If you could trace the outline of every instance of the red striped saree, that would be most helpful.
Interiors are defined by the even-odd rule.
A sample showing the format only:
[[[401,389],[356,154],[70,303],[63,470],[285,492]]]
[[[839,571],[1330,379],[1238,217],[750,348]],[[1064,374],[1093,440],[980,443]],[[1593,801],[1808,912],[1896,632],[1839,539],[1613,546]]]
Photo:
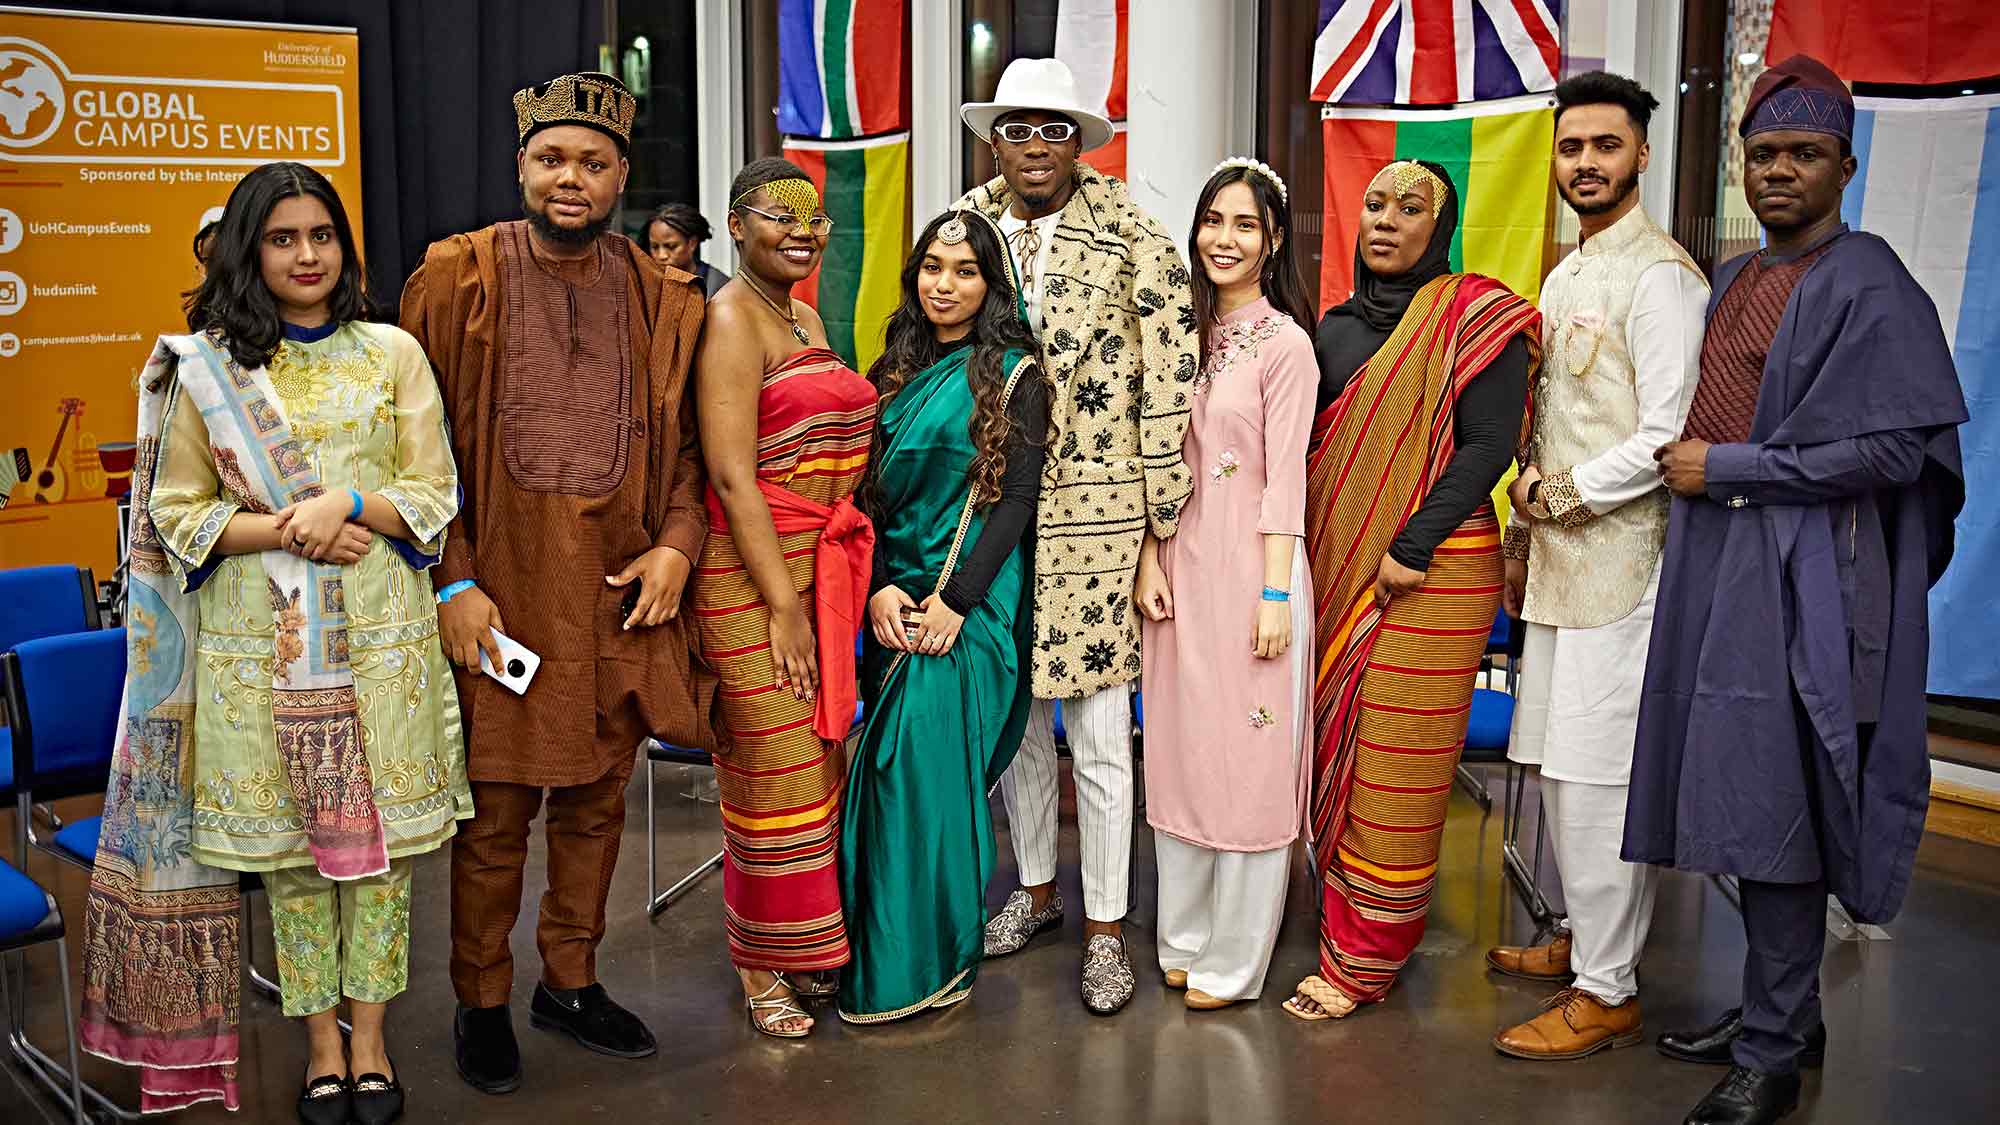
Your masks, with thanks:
[[[1307,543],[1316,594],[1315,737],[1311,825],[1316,867],[1324,876],[1320,975],[1358,1002],[1380,1001],[1421,938],[1435,877],[1446,804],[1466,730],[1474,675],[1498,605],[1502,571],[1495,513],[1485,504],[1437,549],[1423,588],[1379,607],[1372,593],[1380,561],[1411,515],[1421,506],[1454,454],[1453,423],[1458,394],[1519,333],[1529,341],[1531,386],[1540,353],[1538,312],[1496,280],[1452,273],[1421,288],[1390,338],[1316,421],[1308,466]]]

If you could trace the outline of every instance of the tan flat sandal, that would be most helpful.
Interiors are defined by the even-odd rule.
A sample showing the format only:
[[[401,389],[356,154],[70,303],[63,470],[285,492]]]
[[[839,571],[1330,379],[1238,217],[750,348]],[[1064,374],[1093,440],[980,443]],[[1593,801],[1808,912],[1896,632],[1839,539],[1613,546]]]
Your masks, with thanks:
[[[1307,1022],[1315,1022],[1331,1019],[1344,1019],[1355,1011],[1359,1005],[1343,992],[1317,975],[1310,975],[1302,980],[1296,988],[1294,997],[1284,1002],[1283,1009],[1294,1017]],[[1301,999],[1311,1001],[1322,1010],[1316,1012],[1305,1008],[1300,1003]]]

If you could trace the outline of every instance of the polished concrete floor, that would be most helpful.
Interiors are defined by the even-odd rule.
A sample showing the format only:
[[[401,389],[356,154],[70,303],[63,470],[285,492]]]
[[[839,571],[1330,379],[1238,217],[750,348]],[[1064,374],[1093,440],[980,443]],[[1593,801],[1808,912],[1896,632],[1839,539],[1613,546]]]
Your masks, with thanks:
[[[474,1093],[457,1078],[451,1058],[451,992],[444,971],[448,899],[443,855],[427,857],[418,868],[412,989],[391,1008],[391,1044],[417,1121],[765,1121],[839,1125],[866,1122],[1396,1122],[1673,1123],[1721,1074],[1633,1047],[1573,1063],[1529,1064],[1497,1056],[1488,1045],[1495,1028],[1532,1013],[1547,989],[1485,973],[1482,952],[1492,941],[1528,938],[1529,925],[1499,873],[1499,818],[1455,796],[1427,939],[1389,1000],[1342,1023],[1298,1024],[1278,1008],[1289,985],[1315,965],[1311,883],[1298,875],[1264,1000],[1217,1013],[1187,1012],[1150,959],[1153,867],[1150,832],[1137,832],[1136,922],[1126,929],[1140,977],[1137,999],[1118,1017],[1091,1018],[1076,999],[1080,915],[1017,956],[985,966],[969,1003],[886,1027],[848,1028],[827,1012],[808,1042],[774,1042],[749,1030],[724,952],[720,877],[713,875],[651,923],[644,914],[643,788],[635,781],[599,973],[612,994],[648,1021],[663,1045],[659,1058],[629,1062],[605,1058],[526,1026],[524,1009],[536,970],[531,899],[515,932],[517,1020],[527,1074],[520,1092],[500,1099]],[[2000,1122],[1994,1046],[2000,1032],[2000,873],[1991,850],[1936,837],[1927,841],[1907,906],[1885,942],[1830,942],[1823,979],[1830,1064],[1807,1080],[1800,1122]],[[1643,970],[1648,1030],[1683,1025],[1735,1003],[1743,937],[1730,904],[1708,881],[1669,875]],[[290,1121],[303,1065],[303,1037],[271,1004],[245,999],[241,1118],[209,1105],[182,1115],[182,1121]],[[662,769],[662,869],[683,870],[717,849],[715,808],[681,797],[689,778]],[[42,1044],[61,1044],[50,952],[31,952],[33,1032]],[[54,1109],[11,1067],[0,1067],[0,1123],[56,1121]],[[38,857],[32,871],[57,887],[68,918],[78,918],[84,876]],[[85,1077],[129,1106],[137,1095],[132,1075],[91,1059]],[[1076,904],[1073,826],[1065,821],[1063,891]],[[993,902],[1012,884],[1012,857],[1003,838]]]

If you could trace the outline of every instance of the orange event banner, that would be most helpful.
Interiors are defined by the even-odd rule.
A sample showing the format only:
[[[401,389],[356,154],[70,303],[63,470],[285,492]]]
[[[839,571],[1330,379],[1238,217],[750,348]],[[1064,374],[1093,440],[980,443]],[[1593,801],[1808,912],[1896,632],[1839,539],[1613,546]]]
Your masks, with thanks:
[[[108,578],[117,563],[117,499],[129,493],[135,446],[136,376],[158,334],[186,331],[180,301],[199,276],[191,242],[247,171],[266,162],[290,160],[314,166],[335,184],[361,237],[357,39],[351,30],[110,16],[0,7],[0,567],[73,562]]]

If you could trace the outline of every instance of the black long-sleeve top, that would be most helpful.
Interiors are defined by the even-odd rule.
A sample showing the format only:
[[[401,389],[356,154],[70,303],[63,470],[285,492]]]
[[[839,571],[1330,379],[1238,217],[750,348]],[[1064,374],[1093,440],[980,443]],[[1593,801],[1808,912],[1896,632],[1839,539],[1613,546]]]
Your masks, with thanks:
[[[1455,451],[1441,476],[1389,548],[1389,555],[1403,566],[1427,571],[1435,549],[1485,502],[1515,456],[1528,392],[1528,355],[1526,341],[1517,334],[1489,364],[1469,381],[1456,401],[1453,425]],[[1322,367],[1316,414],[1336,400],[1360,366],[1329,360],[1330,356],[1355,354],[1355,340],[1333,337],[1375,331],[1353,317],[1323,318],[1314,340]]]
[[[1015,547],[1033,533],[1045,459],[1049,409],[1047,387],[1037,371],[1026,371],[1008,401],[1008,415],[1013,424],[1006,447],[1000,497],[985,510],[985,524],[971,547],[961,551],[952,575],[941,594],[944,604],[954,612],[965,616],[982,603],[994,577]],[[878,554],[871,594],[889,583]],[[930,591],[905,590],[910,597],[920,602]]]

